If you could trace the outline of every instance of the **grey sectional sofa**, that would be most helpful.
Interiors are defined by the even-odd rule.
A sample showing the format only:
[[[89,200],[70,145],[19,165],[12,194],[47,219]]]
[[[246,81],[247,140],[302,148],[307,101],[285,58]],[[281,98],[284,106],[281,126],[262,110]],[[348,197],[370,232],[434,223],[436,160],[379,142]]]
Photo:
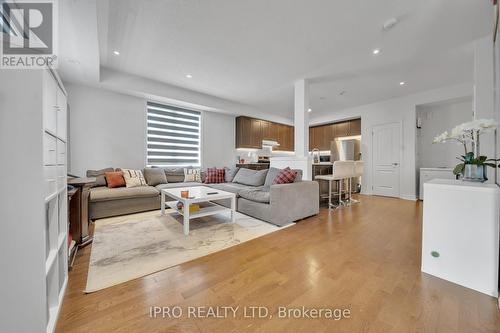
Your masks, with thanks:
[[[302,175],[301,170],[297,170],[298,176],[294,183],[288,184],[272,185],[273,179],[280,170],[275,168],[257,171],[245,169],[226,168],[226,182],[218,184],[205,184],[197,182],[183,182],[184,174],[183,169],[164,169],[166,182],[157,184],[157,180],[149,180],[145,169],[146,181],[152,185],[130,188],[123,187],[117,188],[110,188],[103,186],[103,178],[104,170],[108,171],[112,168],[97,171],[87,171],[88,176],[97,176],[98,180],[95,187],[90,190],[89,217],[95,219],[152,210],[160,209],[160,189],[199,186],[206,186],[237,194],[237,210],[242,213],[279,226],[311,216],[318,214],[319,210],[318,183],[314,181],[301,181]]]

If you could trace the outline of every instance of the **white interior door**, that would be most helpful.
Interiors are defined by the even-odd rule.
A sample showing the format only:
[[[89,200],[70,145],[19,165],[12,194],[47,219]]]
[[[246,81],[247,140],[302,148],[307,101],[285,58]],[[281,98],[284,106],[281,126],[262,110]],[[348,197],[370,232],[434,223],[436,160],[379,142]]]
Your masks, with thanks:
[[[377,195],[395,197],[399,197],[400,193],[400,158],[401,136],[401,123],[391,123],[374,126],[372,130],[373,140],[373,194]]]

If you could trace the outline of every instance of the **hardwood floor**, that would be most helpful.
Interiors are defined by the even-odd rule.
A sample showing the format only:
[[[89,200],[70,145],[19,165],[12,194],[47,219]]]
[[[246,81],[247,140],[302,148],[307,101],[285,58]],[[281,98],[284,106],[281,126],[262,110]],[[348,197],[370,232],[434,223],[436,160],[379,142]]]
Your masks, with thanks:
[[[86,295],[82,292],[85,286],[90,250],[89,246],[79,253],[74,268],[70,273],[68,286],[56,331],[63,332],[282,332],[500,332],[500,312],[495,299],[420,272],[421,204],[397,199],[360,196],[361,204],[330,212],[323,208],[318,216],[302,221],[294,226],[173,268],[94,293]],[[350,309],[350,318],[341,320],[277,318],[278,306],[293,307]],[[241,306],[236,318],[187,319],[188,306]],[[185,311],[180,319],[149,318],[150,306],[177,306]],[[243,306],[260,306],[269,308],[272,318],[243,318]]]

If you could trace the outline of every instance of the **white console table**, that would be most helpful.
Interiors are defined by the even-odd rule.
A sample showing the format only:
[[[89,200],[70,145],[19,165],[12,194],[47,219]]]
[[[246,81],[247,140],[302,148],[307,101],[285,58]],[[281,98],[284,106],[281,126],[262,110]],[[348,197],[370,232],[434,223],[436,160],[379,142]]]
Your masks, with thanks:
[[[467,182],[445,179],[436,179],[424,184],[425,192],[423,219],[422,252],[422,271],[438,277],[495,297],[498,297],[499,241],[500,199],[500,190],[498,185]]]

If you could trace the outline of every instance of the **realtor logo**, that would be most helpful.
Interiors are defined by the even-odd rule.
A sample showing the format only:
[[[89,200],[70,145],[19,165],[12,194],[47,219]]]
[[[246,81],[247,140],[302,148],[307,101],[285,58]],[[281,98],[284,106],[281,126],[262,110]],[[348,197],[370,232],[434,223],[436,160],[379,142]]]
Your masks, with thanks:
[[[0,15],[0,24],[2,40],[2,48],[0,68],[26,69],[53,68],[57,65],[54,47],[55,25],[55,3],[52,1],[15,1],[11,0],[2,3]]]

